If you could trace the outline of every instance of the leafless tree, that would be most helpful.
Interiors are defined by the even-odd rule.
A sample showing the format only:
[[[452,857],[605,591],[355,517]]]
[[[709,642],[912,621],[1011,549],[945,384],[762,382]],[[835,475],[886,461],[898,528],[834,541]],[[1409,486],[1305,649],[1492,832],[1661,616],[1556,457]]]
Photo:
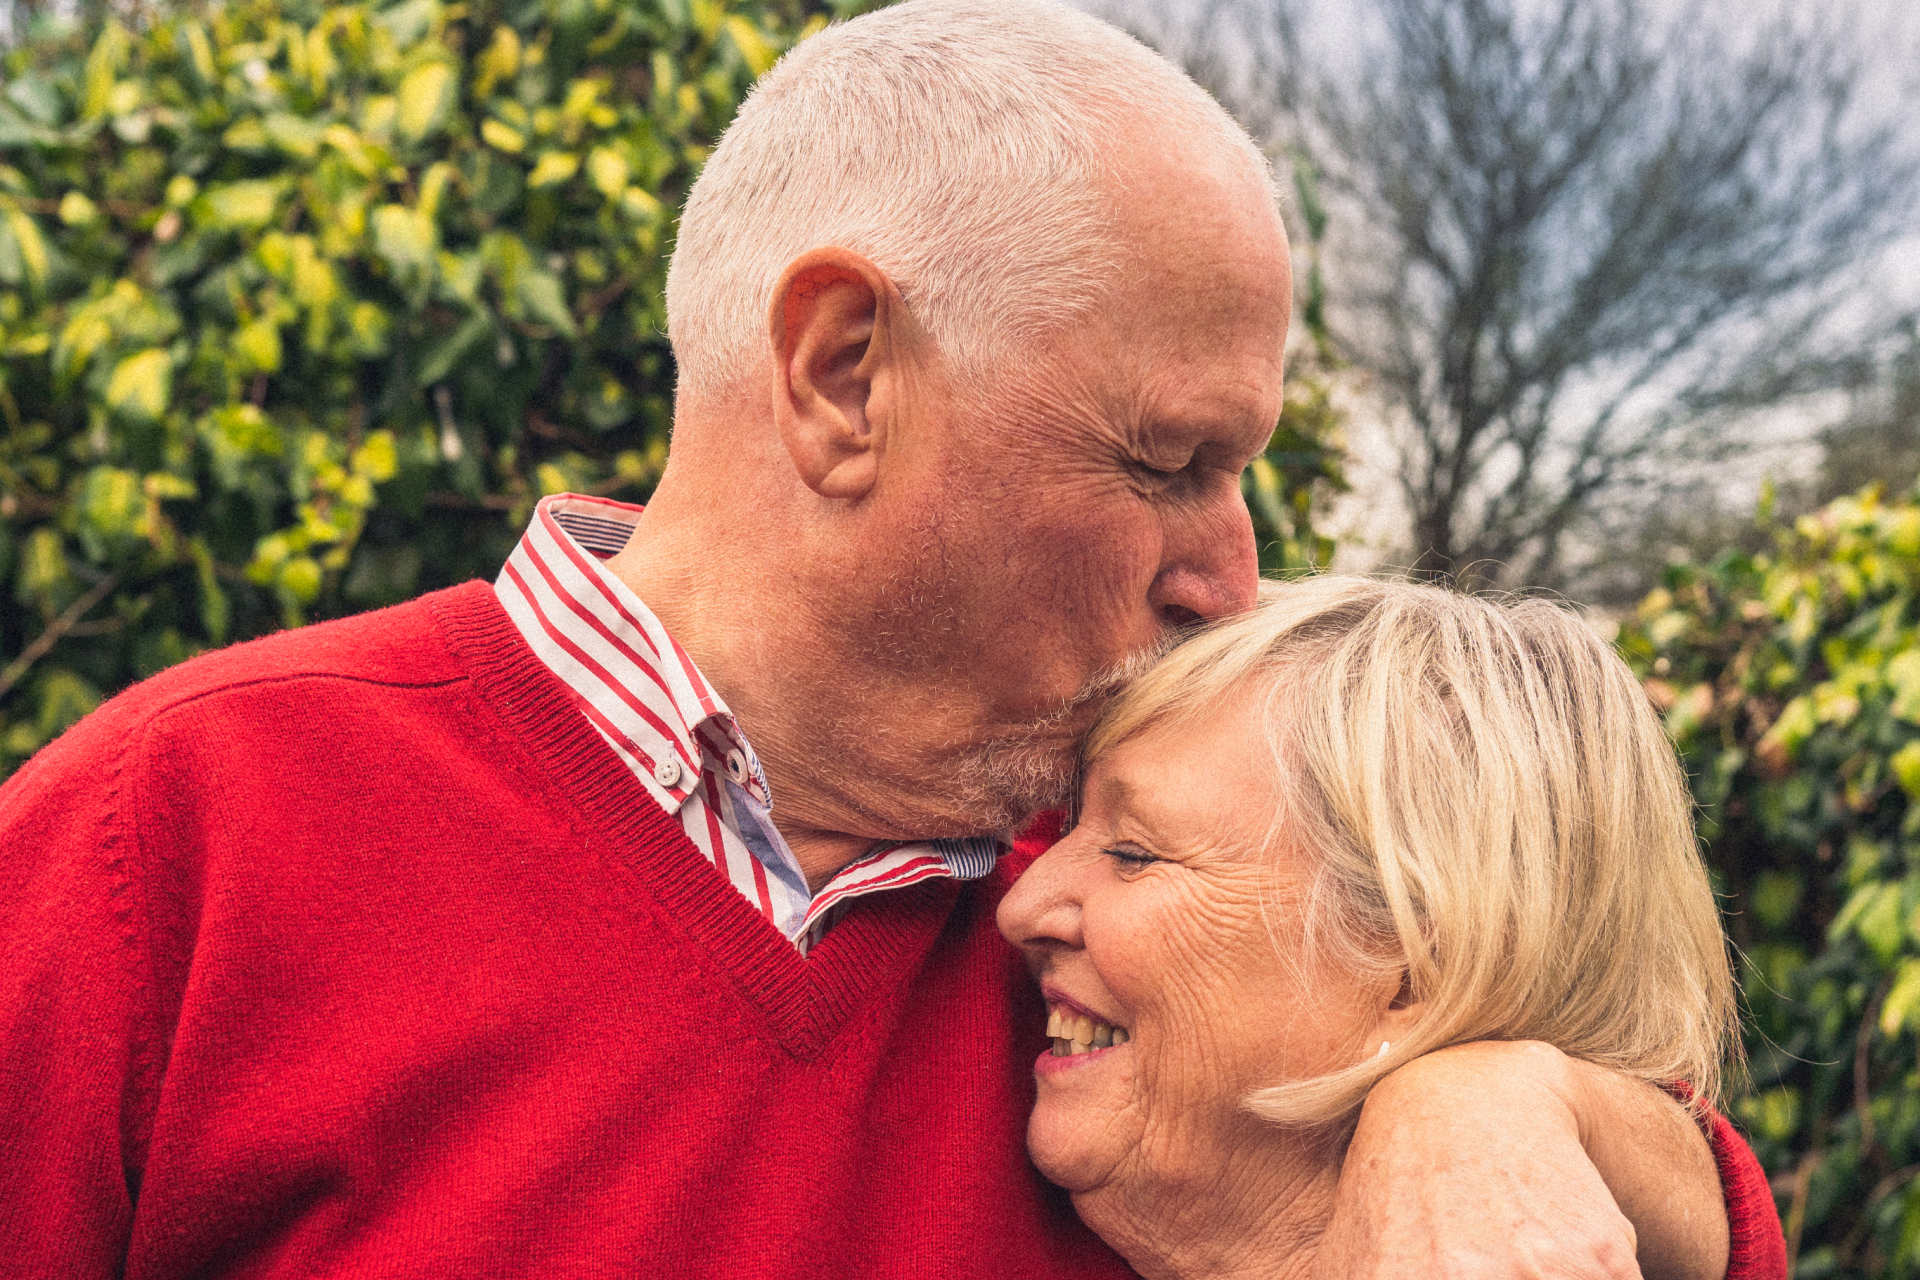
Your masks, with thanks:
[[[1119,10],[1276,145],[1311,155],[1335,201],[1328,273],[1340,346],[1390,408],[1401,442],[1397,476],[1411,517],[1408,553],[1421,571],[1481,581],[1563,583],[1571,543],[1592,535],[1591,516],[1658,487],[1679,456],[1697,461],[1740,438],[1728,429],[1744,412],[1856,376],[1842,319],[1858,318],[1860,271],[1903,234],[1920,231],[1920,171],[1900,127],[1910,105],[1862,92],[1876,53],[1832,12],[1753,23],[1751,5],[1648,6],[1637,0],[1359,0],[1333,15],[1302,0],[1197,0],[1185,7]]]
[[[1874,368],[1872,379],[1851,397],[1851,403],[1843,419],[1820,433],[1822,457],[1814,500],[1821,502],[1877,482],[1890,494],[1908,490],[1920,476],[1920,321],[1909,319],[1902,327],[1900,345]]]

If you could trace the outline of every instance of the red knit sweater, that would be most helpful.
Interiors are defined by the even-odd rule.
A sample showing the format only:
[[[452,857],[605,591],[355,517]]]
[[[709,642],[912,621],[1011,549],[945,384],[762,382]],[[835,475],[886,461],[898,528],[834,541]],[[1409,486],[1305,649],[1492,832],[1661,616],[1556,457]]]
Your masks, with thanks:
[[[0,792],[0,1232],[7,1274],[144,1277],[357,1275],[1120,1276],[1131,1274],[1033,1173],[1021,1146],[1044,1013],[1017,958],[995,932],[991,908],[1025,858],[972,885],[945,880],[861,901],[804,960],[689,845],[586,724],[480,583],[411,604],[206,656],[129,690],[45,750]]]
[[[184,1276],[1118,1276],[1131,1274],[1033,1174],[1021,1142],[1046,1015],[991,916],[1006,880],[964,887],[948,879],[860,901],[805,960],[688,843],[580,716],[480,583],[405,606],[224,651],[168,672],[122,695],[43,752],[0,793],[0,1031],[8,1054],[0,1086],[0,1272],[52,1276]]]

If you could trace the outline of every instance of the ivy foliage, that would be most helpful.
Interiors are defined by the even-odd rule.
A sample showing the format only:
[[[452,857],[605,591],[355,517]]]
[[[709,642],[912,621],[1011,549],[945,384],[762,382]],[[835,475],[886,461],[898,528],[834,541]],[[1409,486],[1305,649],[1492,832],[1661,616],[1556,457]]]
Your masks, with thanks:
[[[0,777],[116,689],[209,647],[389,603],[498,569],[540,495],[566,490],[644,501],[665,462],[674,370],[664,334],[664,259],[681,199],[752,81],[795,41],[872,0],[431,0],[236,0],[197,12],[167,11],[136,29],[112,21],[39,33],[4,55],[0,123]],[[1312,529],[1315,498],[1339,485],[1338,419],[1322,378],[1297,379],[1272,445],[1244,478],[1268,570],[1325,563],[1332,546]]]
[[[1620,633],[1621,647],[1641,674],[1687,764],[1747,1003],[1751,1089],[1734,1104],[1774,1182],[1799,1278],[1920,1274],[1920,804],[1920,507],[1913,495],[1886,502],[1871,488],[1785,526],[1761,512],[1773,546],[1763,554],[1728,553],[1710,565],[1674,567]]]
[[[1294,231],[1303,248],[1307,269],[1299,316],[1306,341],[1291,354],[1281,415],[1266,449],[1243,473],[1242,488],[1255,524],[1261,571],[1270,575],[1326,568],[1332,561],[1336,542],[1315,526],[1330,497],[1350,490],[1345,477],[1344,413],[1333,398],[1340,367],[1325,313],[1326,296],[1321,268],[1321,247],[1329,219],[1318,192],[1318,173],[1302,153],[1292,159],[1298,223]]]
[[[812,0],[528,0],[467,4],[241,0],[204,11],[40,36],[6,54],[0,108],[0,663],[0,774],[115,689],[208,646],[385,603],[496,569],[539,495],[566,489],[643,498],[664,462],[672,380],[661,296],[673,210],[753,78],[836,9]]]

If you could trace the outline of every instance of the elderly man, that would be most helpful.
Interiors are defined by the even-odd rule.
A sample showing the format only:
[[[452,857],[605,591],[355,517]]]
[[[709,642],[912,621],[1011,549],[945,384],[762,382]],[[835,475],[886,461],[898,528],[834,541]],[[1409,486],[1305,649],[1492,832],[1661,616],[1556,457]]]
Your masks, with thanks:
[[[689,199],[669,291],[681,377],[672,461],[647,511],[576,498],[545,501],[498,580],[204,657],[135,687],[46,749],[0,793],[6,1059],[0,1217],[15,1265],[42,1275],[1127,1275],[1037,1180],[1020,1145],[1044,1015],[992,919],[1011,869],[997,838],[1067,795],[1077,735],[1130,660],[1176,626],[1242,609],[1255,592],[1255,549],[1236,480],[1275,422],[1291,284],[1267,168],[1245,135],[1182,75],[1110,29],[1064,9],[926,0],[837,27],[794,52],[754,93]],[[1676,1274],[1719,1274],[1728,1244],[1714,1161],[1690,1121],[1627,1084],[1524,1046],[1486,1046],[1392,1079],[1355,1139],[1327,1274],[1634,1275],[1634,1234],[1590,1164],[1670,1171],[1655,1190],[1616,1176],[1614,1191]]]

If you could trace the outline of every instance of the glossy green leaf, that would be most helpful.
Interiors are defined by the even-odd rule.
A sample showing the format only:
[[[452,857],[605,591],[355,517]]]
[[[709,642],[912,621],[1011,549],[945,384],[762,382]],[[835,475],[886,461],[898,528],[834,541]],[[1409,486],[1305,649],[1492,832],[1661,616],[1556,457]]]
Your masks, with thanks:
[[[104,401],[112,409],[147,419],[158,418],[165,410],[169,401],[172,367],[171,359],[164,349],[148,349],[127,357],[116,364],[107,384]]]

